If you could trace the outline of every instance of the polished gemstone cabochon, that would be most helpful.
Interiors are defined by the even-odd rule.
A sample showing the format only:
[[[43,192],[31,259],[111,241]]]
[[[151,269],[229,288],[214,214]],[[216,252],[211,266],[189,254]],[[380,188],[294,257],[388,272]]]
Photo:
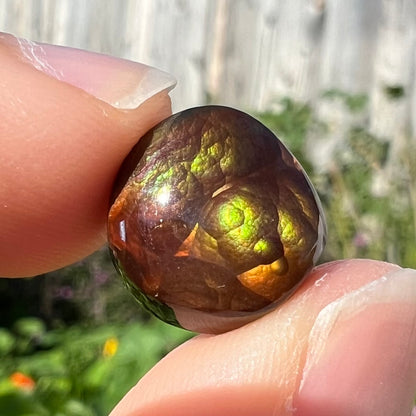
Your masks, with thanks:
[[[316,262],[324,246],[326,230],[325,221],[318,197],[299,163],[274,134],[253,117],[234,109],[220,106],[205,106],[186,110],[168,118],[149,131],[132,150],[124,162],[116,182],[108,223],[109,244],[116,267],[140,303],[161,319],[196,332],[217,333],[233,329],[253,320],[275,308],[292,293]]]

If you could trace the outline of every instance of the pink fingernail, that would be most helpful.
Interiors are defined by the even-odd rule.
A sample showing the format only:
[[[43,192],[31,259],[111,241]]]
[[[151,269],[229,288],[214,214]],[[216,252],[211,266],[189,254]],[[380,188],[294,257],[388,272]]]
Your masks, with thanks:
[[[338,415],[410,415],[416,388],[416,270],[402,269],[391,273],[333,302],[321,311],[316,320],[309,337],[309,346],[298,395],[294,401],[298,416],[317,414],[321,416]]]
[[[168,73],[146,65],[106,55],[70,48],[46,44],[42,44],[0,33],[0,42],[16,48],[22,59],[31,64],[38,70],[61,81],[66,82],[77,87],[119,109],[131,109],[136,108],[150,97],[164,90],[170,90],[175,86],[176,82],[174,77]]]

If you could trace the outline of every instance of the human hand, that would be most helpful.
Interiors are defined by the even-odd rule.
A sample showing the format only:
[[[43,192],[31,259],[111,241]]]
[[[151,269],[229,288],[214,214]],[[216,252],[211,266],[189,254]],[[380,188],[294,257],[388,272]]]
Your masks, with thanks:
[[[172,352],[155,366],[127,395],[110,416],[157,415],[235,415],[364,416],[406,416],[410,414],[416,387],[416,272],[386,263],[367,260],[346,260],[321,265],[311,272],[297,292],[276,310],[258,320],[236,330],[219,335],[201,335],[187,342]]]
[[[312,271],[295,294],[275,311],[241,328],[221,335],[196,337],[175,350],[150,371],[113,411],[112,416],[142,415],[290,415],[384,415],[409,415],[416,387],[416,272],[385,263],[366,260],[351,260],[325,264]],[[136,108],[125,110],[115,108],[107,103],[122,100],[124,92],[140,83],[147,70],[143,66],[65,49],[45,48],[0,35],[0,118],[0,138],[2,151],[0,155],[0,207],[1,211],[0,276],[25,276],[38,274],[61,267],[83,257],[104,243],[108,199],[113,179],[122,160],[137,139],[153,125],[170,114],[170,103],[167,93],[173,82],[161,74],[152,72],[156,76],[138,100],[151,97]],[[27,59],[48,73],[36,71]],[[61,82],[50,75],[59,76],[68,83]]]
[[[168,91],[176,84],[172,76],[144,65],[78,50],[37,44],[0,33],[0,145],[0,227],[0,276],[8,277],[37,275],[77,261],[101,247],[106,241],[106,222],[110,192],[119,166],[137,139],[154,125],[171,114],[171,106]]]

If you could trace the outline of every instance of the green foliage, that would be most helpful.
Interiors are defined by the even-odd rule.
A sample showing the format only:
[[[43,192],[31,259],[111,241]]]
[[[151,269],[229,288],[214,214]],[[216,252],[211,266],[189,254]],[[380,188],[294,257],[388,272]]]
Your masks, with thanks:
[[[367,96],[363,94],[349,94],[343,91],[342,91],[336,89],[332,89],[325,92],[322,97],[332,99],[337,98],[342,100],[348,109],[353,113],[360,112],[364,110],[368,102]]]
[[[412,164],[409,159],[410,149],[405,149],[405,158],[401,157],[400,166],[393,171],[401,172],[404,177],[396,176],[392,178],[391,167],[386,164],[392,156],[389,142],[376,138],[361,128],[352,127],[345,141],[345,147],[335,154],[335,165],[327,177],[327,187],[324,205],[327,216],[329,234],[327,256],[331,258],[365,257],[393,262],[406,267],[416,267],[416,240],[415,201],[411,200],[416,188],[416,176],[411,171]],[[380,193],[373,190],[377,186],[383,188]]]
[[[13,350],[15,343],[15,339],[13,335],[8,330],[4,328],[0,328],[0,358],[8,354]]]
[[[392,85],[388,86],[385,86],[384,91],[387,96],[391,99],[393,100],[397,100],[403,98],[405,94],[405,90],[403,86],[399,85]]]
[[[307,142],[318,130],[331,141],[329,126],[317,119],[310,107],[287,99],[283,101],[279,112],[267,112],[257,115],[289,148],[305,168],[321,197],[328,224],[328,238],[327,247],[321,261],[354,257],[366,257],[393,262],[406,267],[416,267],[416,168],[414,163],[415,145],[410,142],[400,155],[395,154],[389,140],[376,137],[369,133],[361,119],[354,124],[355,117],[349,117],[351,125],[346,130],[342,141],[338,143],[333,152],[333,161],[329,170],[324,172],[314,165],[307,152]],[[368,99],[363,95],[353,95],[336,90],[331,90],[323,94],[323,99],[340,100],[351,114],[365,111]],[[388,90],[397,99],[402,92],[400,88]],[[384,188],[380,191],[374,191],[378,187]]]
[[[146,324],[136,323],[121,325],[105,325],[93,328],[79,325],[50,331],[36,332],[36,339],[29,330],[29,342],[32,348],[31,353],[9,347],[28,340],[28,332],[18,332],[30,323],[30,328],[44,328],[44,322],[32,318],[19,321],[14,325],[15,331],[11,332],[1,328],[0,334],[5,334],[7,348],[3,350],[0,372],[0,414],[11,416],[57,416],[94,416],[107,415],[114,406],[138,380],[147,371],[171,349],[191,336],[189,332],[172,327],[153,319]],[[12,379],[16,373],[29,377],[33,384],[28,386],[21,381]]]
[[[308,171],[311,167],[310,162],[304,153],[306,137],[309,128],[316,123],[312,116],[312,112],[309,106],[305,104],[300,104],[288,99],[283,99],[280,103],[281,109],[279,112],[267,111],[256,115],[258,119],[274,132],[276,133],[280,140],[286,144],[302,165]]]

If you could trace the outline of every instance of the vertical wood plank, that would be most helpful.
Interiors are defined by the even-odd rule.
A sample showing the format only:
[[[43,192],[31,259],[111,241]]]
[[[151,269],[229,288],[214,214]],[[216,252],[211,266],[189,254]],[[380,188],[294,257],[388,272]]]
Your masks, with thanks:
[[[210,101],[247,109],[262,110],[273,107],[283,97],[310,102],[322,116],[333,117],[334,110],[322,103],[321,94],[324,90],[335,89],[353,94],[364,93],[370,96],[369,118],[373,134],[384,136],[394,135],[416,126],[416,85],[415,81],[416,41],[416,4],[414,0],[298,0],[178,0],[42,0],[0,0],[0,30],[37,40],[93,50],[143,62],[171,72],[178,78],[178,87],[173,93],[175,111]],[[401,100],[393,100],[386,93],[386,88],[402,86],[405,93]],[[335,118],[349,120],[341,108]]]

